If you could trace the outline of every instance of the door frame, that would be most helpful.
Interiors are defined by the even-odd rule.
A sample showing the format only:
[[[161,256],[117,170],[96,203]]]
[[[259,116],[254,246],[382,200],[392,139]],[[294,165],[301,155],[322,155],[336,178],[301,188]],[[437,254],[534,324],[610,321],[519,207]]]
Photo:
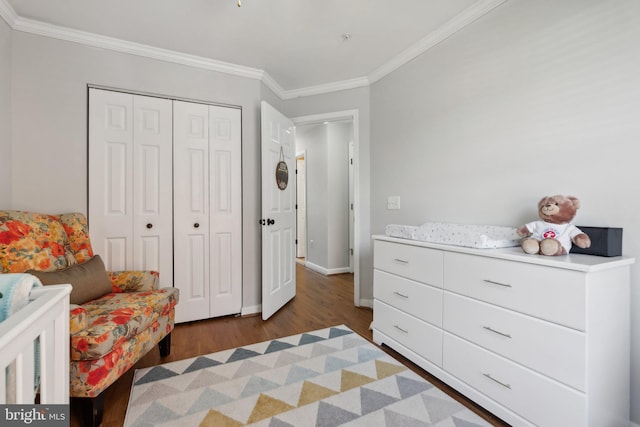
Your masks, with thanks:
[[[307,156],[307,152],[308,151],[304,150],[300,152],[296,152],[295,159],[296,157],[296,179],[298,180],[297,185],[298,183],[297,189],[299,192],[299,185],[300,183],[298,178],[299,174],[297,167],[297,161],[301,158],[303,159],[305,171],[305,178],[303,182],[304,186],[304,200],[302,203],[305,212],[304,223],[305,249],[305,262],[298,261],[297,248],[300,244],[298,237],[298,233],[296,229],[296,238],[297,242],[296,249],[296,261],[301,264],[304,265],[306,261],[307,257],[308,244],[307,240],[307,232],[308,228],[307,217],[307,202],[306,204],[307,196],[307,182],[306,178]],[[296,199],[297,209],[297,213],[300,209],[300,200]],[[297,227],[299,226],[298,215],[296,212],[296,223]]]
[[[360,193],[359,166],[360,162],[359,153],[359,110],[357,109],[338,111],[290,118],[296,126],[319,123],[330,121],[352,120],[353,130],[353,153],[354,163],[353,167],[354,177],[354,207],[353,214],[355,219],[354,236],[354,304],[357,308],[361,306],[360,295],[360,240],[361,238],[359,229],[361,225],[360,210]]]

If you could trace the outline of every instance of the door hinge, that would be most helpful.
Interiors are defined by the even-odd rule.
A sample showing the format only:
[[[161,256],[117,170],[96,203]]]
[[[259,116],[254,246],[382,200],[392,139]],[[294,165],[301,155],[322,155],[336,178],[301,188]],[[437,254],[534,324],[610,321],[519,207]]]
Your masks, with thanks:
[[[350,159],[350,164],[353,165],[353,158]]]
[[[295,208],[297,211],[298,207],[298,204],[295,204]]]
[[[354,255],[354,251],[352,247],[350,250],[350,254],[353,256]]]
[[[354,205],[352,202],[350,205],[350,209],[353,210],[354,210]]]
[[[298,244],[298,240],[296,238],[295,240],[295,244],[297,245]]]

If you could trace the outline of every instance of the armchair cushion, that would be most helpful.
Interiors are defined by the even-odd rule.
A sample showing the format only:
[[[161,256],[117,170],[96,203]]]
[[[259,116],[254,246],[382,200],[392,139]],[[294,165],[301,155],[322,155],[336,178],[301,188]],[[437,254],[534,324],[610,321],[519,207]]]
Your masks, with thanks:
[[[88,326],[71,336],[71,360],[89,360],[98,359],[106,355],[126,341],[140,334],[148,328],[153,326],[162,317],[167,318],[177,303],[178,297],[178,291],[173,288],[165,288],[151,292],[111,293],[82,305],[88,316]]]
[[[71,284],[73,288],[70,297],[70,304],[82,304],[93,299],[98,298],[112,291],[111,281],[106,272],[104,264],[99,255],[96,255],[83,264],[76,264],[60,270],[49,272],[45,272],[33,270],[29,270],[26,272],[34,275],[39,278],[43,285],[65,284],[67,283]]]

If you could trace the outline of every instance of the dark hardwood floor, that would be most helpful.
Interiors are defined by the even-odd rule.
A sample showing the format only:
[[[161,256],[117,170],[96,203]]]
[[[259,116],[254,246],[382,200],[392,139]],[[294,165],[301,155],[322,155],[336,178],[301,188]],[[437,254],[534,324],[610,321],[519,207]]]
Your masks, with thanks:
[[[337,325],[344,324],[371,342],[373,333],[368,329],[373,317],[372,309],[354,307],[353,284],[353,276],[349,274],[325,276],[297,264],[297,296],[267,321],[263,321],[259,315],[243,317],[225,317],[176,325],[172,335],[171,353],[169,357],[162,359],[157,348],[153,350],[139,361],[134,367],[105,391],[104,404],[103,427],[119,427],[123,425],[133,377],[134,370],[215,352],[249,344],[324,328]],[[460,395],[420,368],[384,345],[385,351],[405,364],[411,369],[477,413],[493,425],[503,427],[508,425]],[[72,402],[70,427],[81,427],[80,410]]]

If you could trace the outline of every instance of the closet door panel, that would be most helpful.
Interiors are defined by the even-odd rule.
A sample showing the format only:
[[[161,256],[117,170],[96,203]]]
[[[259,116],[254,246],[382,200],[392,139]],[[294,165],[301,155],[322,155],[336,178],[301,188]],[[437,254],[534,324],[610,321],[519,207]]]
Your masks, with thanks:
[[[89,173],[89,200],[88,219],[93,251],[103,257],[107,270],[124,270],[133,262],[133,244],[131,236],[131,226],[133,218],[132,169],[133,145],[133,134],[132,130],[133,106],[132,95],[90,88],[88,165]]]
[[[174,101],[174,143],[173,147],[174,177],[174,285],[181,291],[180,302],[176,307],[176,322],[183,322],[210,317],[210,303],[209,274],[210,270],[209,255],[210,248],[209,205],[209,115],[208,106],[178,101]]]
[[[240,313],[242,304],[242,259],[241,234],[242,230],[241,139],[241,111],[238,109],[214,106],[209,106],[210,178],[211,198],[210,202],[211,220],[211,317]]]
[[[134,210],[133,223],[133,265],[135,269],[160,271],[160,286],[173,286],[173,280],[172,180],[172,104],[171,100],[149,97],[135,96],[133,101],[134,113],[134,142],[133,157],[134,191],[133,206]]]

